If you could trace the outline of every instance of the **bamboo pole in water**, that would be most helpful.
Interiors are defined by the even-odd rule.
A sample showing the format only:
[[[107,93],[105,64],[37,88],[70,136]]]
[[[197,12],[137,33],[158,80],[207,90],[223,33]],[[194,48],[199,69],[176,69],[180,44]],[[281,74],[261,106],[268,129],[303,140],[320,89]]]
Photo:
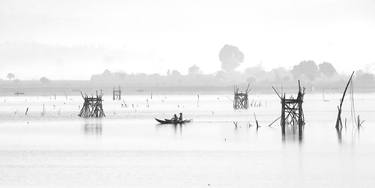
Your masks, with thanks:
[[[336,124],[335,128],[339,130],[340,129],[341,131],[342,127],[342,122],[341,118],[342,106],[346,93],[347,90],[349,85],[350,85],[352,79],[355,72],[356,71],[353,71],[346,85],[345,89],[343,93],[343,95],[340,101],[340,105],[336,108],[338,108],[338,113],[337,117]]]

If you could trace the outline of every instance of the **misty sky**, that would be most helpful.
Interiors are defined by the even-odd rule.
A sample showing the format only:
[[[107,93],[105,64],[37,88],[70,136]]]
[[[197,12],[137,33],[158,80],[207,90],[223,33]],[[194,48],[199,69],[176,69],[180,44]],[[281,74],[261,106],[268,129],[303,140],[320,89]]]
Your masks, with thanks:
[[[8,72],[14,72],[19,79],[37,79],[44,76],[54,79],[89,79],[92,74],[101,72],[105,69],[135,73],[139,72],[164,74],[169,69],[177,69],[184,74],[191,65],[196,64],[206,73],[212,73],[220,70],[219,51],[226,44],[235,45],[244,53],[245,59],[238,70],[260,64],[267,69],[282,66],[289,68],[302,60],[314,60],[318,63],[325,61],[333,63],[340,73],[362,68],[375,73],[375,68],[369,70],[369,66],[375,64],[375,0],[264,0],[258,1],[242,0],[188,0],[184,1],[170,0],[0,0],[0,78],[4,78]],[[84,71],[85,65],[89,67]]]

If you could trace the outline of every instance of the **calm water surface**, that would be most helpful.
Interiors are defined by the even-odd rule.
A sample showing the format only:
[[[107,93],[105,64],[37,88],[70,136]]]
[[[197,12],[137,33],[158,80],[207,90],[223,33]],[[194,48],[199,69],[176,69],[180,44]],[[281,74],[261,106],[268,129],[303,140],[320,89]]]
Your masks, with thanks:
[[[270,127],[267,126],[280,115],[280,102],[276,95],[252,95],[249,102],[261,104],[261,106],[235,112],[232,108],[232,95],[201,95],[198,102],[196,95],[158,95],[150,96],[142,95],[125,96],[123,101],[114,102],[109,98],[105,98],[104,107],[107,117],[100,120],[86,120],[76,117],[83,100],[79,97],[67,97],[63,96],[51,97],[0,97],[0,187],[315,187],[375,187],[375,182],[375,94],[356,94],[355,103],[356,111],[365,122],[360,132],[354,127],[350,117],[350,102],[345,103],[343,118],[348,117],[347,125],[340,138],[334,128],[339,94],[326,94],[324,102],[321,94],[306,94],[304,106],[306,123],[302,141],[289,128],[284,140],[282,139],[279,121]],[[194,119],[193,123],[180,126],[168,125],[157,125],[153,117],[168,118],[181,111],[187,119]],[[261,126],[257,131],[255,126],[254,112]],[[238,122],[237,129],[232,121]],[[25,116],[27,106],[30,112]]]

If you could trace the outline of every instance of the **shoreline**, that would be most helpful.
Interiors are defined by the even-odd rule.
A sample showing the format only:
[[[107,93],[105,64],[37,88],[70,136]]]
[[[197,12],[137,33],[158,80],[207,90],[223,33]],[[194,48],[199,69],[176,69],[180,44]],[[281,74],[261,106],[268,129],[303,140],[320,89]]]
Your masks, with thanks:
[[[80,96],[81,92],[89,94],[95,94],[96,91],[102,90],[105,96],[112,95],[113,87],[106,85],[79,85],[67,87],[60,85],[39,86],[17,87],[7,87],[0,84],[0,96],[56,96]],[[122,95],[174,95],[187,94],[191,95],[212,94],[233,94],[233,86],[166,86],[162,87],[148,86],[141,86],[137,87],[133,86],[120,85],[122,91]],[[306,93],[315,94],[342,93],[344,89],[344,86],[340,87],[306,87]],[[269,87],[262,87],[256,86],[251,89],[250,94],[274,94],[271,84]],[[365,87],[359,87],[354,89],[355,93],[375,93],[375,88]],[[282,90],[286,93],[292,94],[298,92],[298,86],[292,87],[283,87]],[[276,87],[280,90],[281,87]]]

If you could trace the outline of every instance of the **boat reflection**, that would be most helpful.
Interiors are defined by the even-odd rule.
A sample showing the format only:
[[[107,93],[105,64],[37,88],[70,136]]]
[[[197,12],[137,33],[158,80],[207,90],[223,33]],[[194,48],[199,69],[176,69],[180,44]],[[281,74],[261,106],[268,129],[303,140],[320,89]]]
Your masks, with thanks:
[[[172,128],[174,132],[174,134],[175,134],[178,135],[176,134],[182,135],[183,129],[184,124],[158,124],[157,123],[156,128]]]

